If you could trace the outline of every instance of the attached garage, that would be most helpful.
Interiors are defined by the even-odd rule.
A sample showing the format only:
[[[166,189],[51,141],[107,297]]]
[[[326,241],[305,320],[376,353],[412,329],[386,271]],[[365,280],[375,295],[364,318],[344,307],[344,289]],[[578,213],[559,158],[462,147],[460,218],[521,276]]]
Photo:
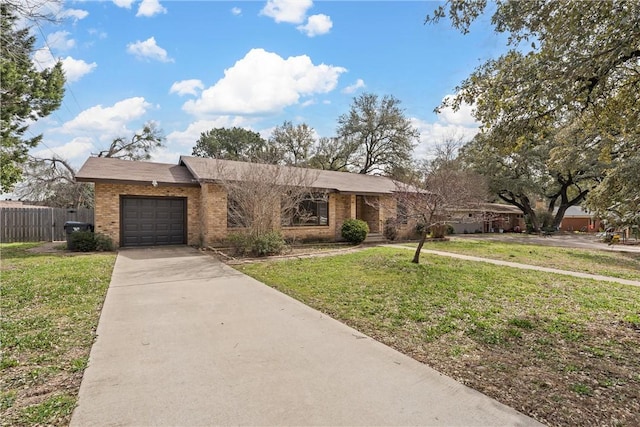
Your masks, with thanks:
[[[182,197],[142,197],[122,196],[120,200],[121,213],[120,218],[121,229],[120,245],[125,247],[140,246],[174,245],[187,243],[187,199]]]

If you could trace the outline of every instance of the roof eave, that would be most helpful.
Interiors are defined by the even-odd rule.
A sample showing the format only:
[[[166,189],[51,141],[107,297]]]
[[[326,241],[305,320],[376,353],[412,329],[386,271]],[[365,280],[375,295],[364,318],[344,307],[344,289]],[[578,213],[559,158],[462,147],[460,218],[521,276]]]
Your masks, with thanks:
[[[104,184],[136,185],[141,186],[146,185],[153,186],[153,181],[149,180],[132,180],[110,179],[98,178],[80,177],[76,177],[76,182],[88,182]],[[197,187],[200,185],[197,181],[189,183],[185,182],[168,182],[156,181],[157,186],[182,187],[186,186],[189,187]]]

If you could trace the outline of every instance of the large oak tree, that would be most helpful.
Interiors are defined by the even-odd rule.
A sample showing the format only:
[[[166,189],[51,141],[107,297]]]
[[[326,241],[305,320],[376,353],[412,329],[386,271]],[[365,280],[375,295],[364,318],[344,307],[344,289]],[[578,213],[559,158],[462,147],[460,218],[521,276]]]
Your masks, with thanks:
[[[400,107],[400,100],[387,94],[381,98],[374,94],[365,93],[353,99],[349,112],[339,117],[338,122],[338,140],[348,152],[349,166],[360,174],[383,173],[388,173],[395,168],[405,166],[411,162],[413,150],[417,141],[419,133],[413,126]]]
[[[457,87],[457,96],[446,100],[442,106],[459,107],[463,102],[474,104],[476,118],[480,121],[488,143],[503,154],[518,153],[523,144],[551,147],[548,164],[550,168],[564,169],[568,158],[585,164],[573,165],[586,170],[595,157],[603,167],[596,187],[586,195],[588,205],[600,214],[609,214],[615,207],[637,219],[640,215],[640,182],[634,181],[638,175],[628,172],[640,169],[640,1],[602,1],[596,2],[531,0],[527,1],[497,0],[491,20],[497,32],[508,34],[509,52],[480,66]],[[487,1],[451,1],[437,8],[426,20],[433,23],[447,16],[452,25],[464,33],[468,32],[473,21],[487,10]]]

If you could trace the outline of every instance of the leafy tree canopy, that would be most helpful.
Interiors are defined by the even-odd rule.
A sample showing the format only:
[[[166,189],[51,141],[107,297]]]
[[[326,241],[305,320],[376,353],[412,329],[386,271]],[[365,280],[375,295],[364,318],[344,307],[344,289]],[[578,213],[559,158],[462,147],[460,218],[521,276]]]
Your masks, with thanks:
[[[1,22],[0,65],[1,84],[0,89],[1,98],[0,121],[1,126],[0,133],[2,139],[0,149],[0,190],[4,193],[11,191],[22,175],[22,166],[27,159],[28,150],[37,146],[43,135],[25,137],[30,122],[49,115],[60,106],[63,97],[65,80],[61,62],[57,63],[53,68],[37,71],[30,59],[36,37],[30,36],[28,28],[17,29],[18,16],[16,3],[3,2],[0,6]]]
[[[337,134],[340,142],[343,144],[342,149],[347,155],[350,166],[362,174],[379,173],[388,173],[391,169],[404,166],[411,162],[413,152],[419,133],[413,126],[400,107],[400,100],[392,96],[388,95],[379,98],[376,94],[366,93],[354,98],[349,112],[339,117]]]
[[[195,156],[229,160],[269,163],[278,163],[281,159],[280,153],[257,133],[243,128],[234,127],[232,128],[217,128],[201,133],[192,154]]]
[[[567,160],[588,162],[579,166],[589,170],[595,157],[603,166],[593,197],[588,199],[589,207],[604,214],[615,206],[630,205],[640,198],[640,186],[637,180],[626,186],[619,184],[635,177],[626,172],[640,168],[640,57],[640,1],[604,1],[594,2],[533,0],[529,1],[497,0],[492,18],[495,31],[508,34],[510,50],[499,58],[482,64],[457,87],[457,96],[444,101],[443,106],[458,108],[462,102],[474,104],[476,117],[481,123],[490,145],[500,150],[500,154],[517,153],[525,140],[527,144],[551,146],[548,165],[551,170],[566,167]],[[465,33],[469,31],[471,23],[487,9],[487,0],[471,1],[452,0],[440,6],[425,20],[432,23],[448,16],[453,26]],[[595,194],[608,194],[608,197],[595,197]],[[585,153],[583,160],[575,152]]]
[[[310,127],[305,123],[294,126],[291,121],[286,121],[280,126],[276,127],[273,131],[269,142],[280,152],[286,165],[299,166],[304,166],[308,163],[311,149],[315,142],[314,133],[314,129]]]

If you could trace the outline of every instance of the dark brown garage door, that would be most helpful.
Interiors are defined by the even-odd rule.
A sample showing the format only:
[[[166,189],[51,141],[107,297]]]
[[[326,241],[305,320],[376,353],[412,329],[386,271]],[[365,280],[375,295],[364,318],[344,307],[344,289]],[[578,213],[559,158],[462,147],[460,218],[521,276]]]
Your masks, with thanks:
[[[186,198],[170,198],[160,197],[156,198],[138,197],[121,197],[121,246],[145,246],[186,244]]]

